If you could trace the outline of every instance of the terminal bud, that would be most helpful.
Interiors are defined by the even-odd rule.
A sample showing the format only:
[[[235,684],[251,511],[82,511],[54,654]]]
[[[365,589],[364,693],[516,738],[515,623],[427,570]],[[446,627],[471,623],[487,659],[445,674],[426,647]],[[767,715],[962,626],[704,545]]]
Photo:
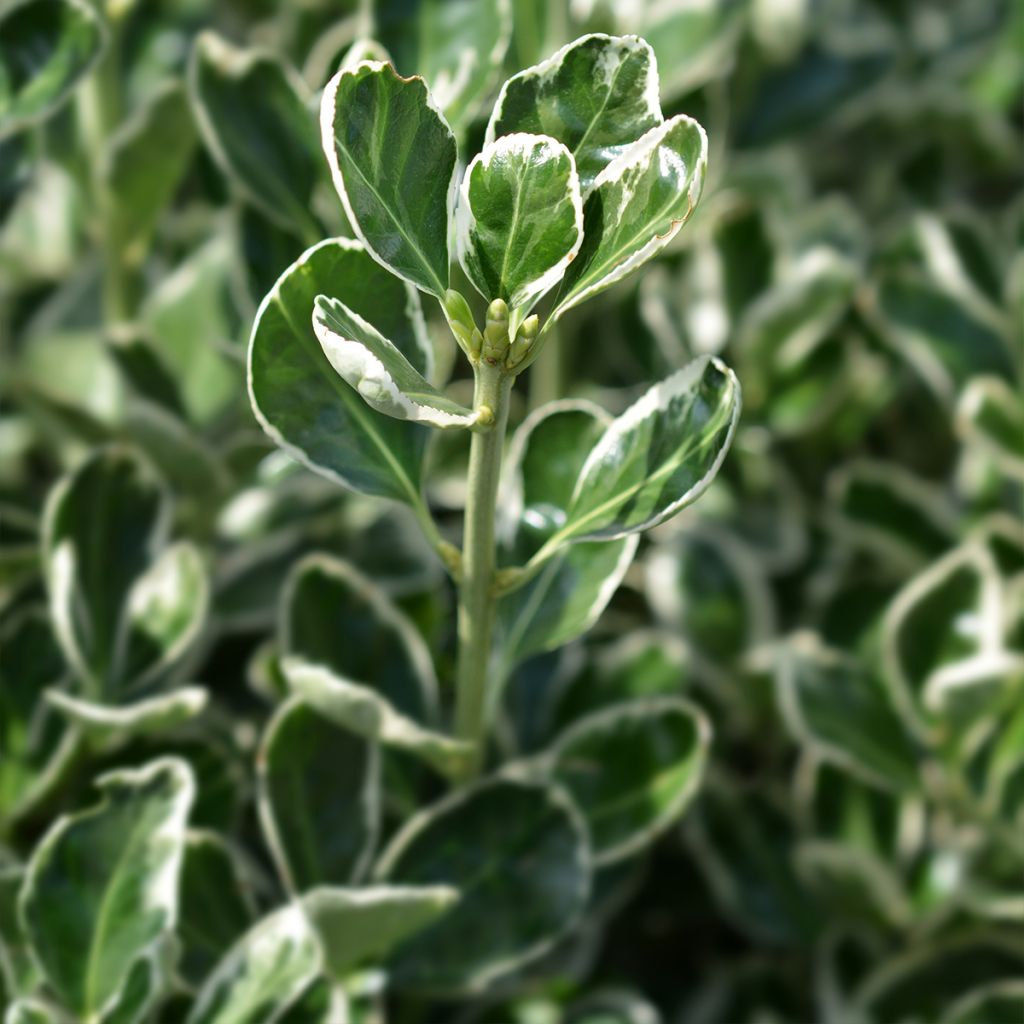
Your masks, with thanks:
[[[482,358],[493,364],[503,362],[508,352],[510,344],[509,337],[509,312],[506,302],[500,298],[492,301],[487,310],[485,328],[483,334]]]

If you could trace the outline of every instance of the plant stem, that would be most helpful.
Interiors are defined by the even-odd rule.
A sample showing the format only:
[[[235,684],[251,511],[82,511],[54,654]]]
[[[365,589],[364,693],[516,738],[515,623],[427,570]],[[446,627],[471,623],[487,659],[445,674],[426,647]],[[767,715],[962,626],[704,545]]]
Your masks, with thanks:
[[[482,360],[476,367],[474,407],[488,406],[495,420],[489,430],[474,433],[471,442],[463,550],[462,577],[459,588],[457,689],[456,698],[456,731],[459,737],[475,744],[475,753],[467,772],[470,777],[477,774],[481,765],[486,734],[488,675],[496,597],[493,588],[495,565],[495,514],[504,438],[507,424],[512,376]]]

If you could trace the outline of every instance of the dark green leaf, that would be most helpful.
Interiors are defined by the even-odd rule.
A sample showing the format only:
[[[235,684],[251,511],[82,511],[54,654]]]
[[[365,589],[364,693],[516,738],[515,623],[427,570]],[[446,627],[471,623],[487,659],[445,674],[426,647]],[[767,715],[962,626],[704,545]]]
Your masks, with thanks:
[[[292,698],[277,711],[267,728],[258,757],[261,822],[278,870],[292,893],[300,893],[315,885],[348,883],[364,875],[377,841],[380,811],[379,752],[376,745],[324,718],[299,699]]]
[[[633,855],[678,821],[699,787],[711,739],[710,727],[704,716],[691,704],[678,698],[653,698],[613,706],[579,720],[555,741],[550,754],[551,776],[567,789],[584,816],[590,833],[595,864],[605,865]]]
[[[21,896],[22,921],[47,980],[71,1011],[86,1019],[97,1019],[102,1012],[132,996],[139,976],[155,969],[177,917],[178,881],[184,850],[186,821],[196,789],[188,765],[176,758],[163,758],[136,770],[120,770],[98,779],[104,800],[92,809],[58,820],[38,847],[30,863]]]
[[[106,41],[106,29],[96,10],[83,0],[25,0],[9,6],[0,18],[0,138],[47,117],[65,101],[75,86],[99,58]]]
[[[322,141],[334,181],[352,225],[380,264],[422,289],[442,298],[449,285],[448,224],[456,183],[456,145],[454,135],[430,96],[422,78],[402,79],[390,64],[366,60],[354,68],[341,70],[324,89],[321,110]]]
[[[445,992],[476,991],[548,951],[573,927],[586,902],[590,884],[589,848],[579,814],[558,790],[511,780],[493,779],[465,789],[412,818],[394,839],[378,865],[378,876],[396,884],[420,886],[451,885],[459,889],[460,899],[444,917],[404,943],[390,960],[390,975],[396,987]]]
[[[382,269],[359,243],[337,238],[315,245],[286,270],[261,305],[251,336],[249,352],[249,392],[256,416],[274,441],[303,463],[354,490],[418,504],[422,463],[428,433],[420,427],[379,415],[338,375],[323,352],[310,322],[317,296],[337,297],[391,341],[419,374],[430,376],[429,351],[418,300],[413,291]]]

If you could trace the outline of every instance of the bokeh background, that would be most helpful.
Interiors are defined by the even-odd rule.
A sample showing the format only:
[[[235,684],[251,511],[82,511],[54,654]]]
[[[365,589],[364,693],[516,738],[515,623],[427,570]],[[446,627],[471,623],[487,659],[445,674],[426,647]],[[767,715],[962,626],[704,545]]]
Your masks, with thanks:
[[[396,1022],[763,1024],[774,1022],[994,1024],[1024,1020],[1024,340],[1024,6],[999,0],[508,0],[329,2],[107,0],[108,48],[85,76],[72,75],[95,43],[80,26],[57,58],[58,89],[27,112],[18,90],[70,6],[39,2],[31,61],[14,54],[13,5],[0,18],[0,855],[15,866],[58,812],[83,805],[96,772],[174,749],[200,770],[198,823],[232,837],[260,877],[267,865],[252,806],[251,763],[255,742],[280,694],[272,643],[283,577],[304,553],[327,550],[354,562],[399,601],[431,643],[443,682],[451,678],[453,594],[404,511],[347,494],[287,460],[257,428],[245,390],[245,349],[257,305],[283,269],[316,239],[348,232],[319,154],[316,94],[354,43],[428,79],[475,153],[499,82],[586,31],[642,34],[656,49],[664,112],[697,116],[712,140],[708,182],[698,212],[657,262],[567,319],[516,395],[515,420],[551,397],[588,396],[615,413],[696,354],[715,352],[739,373],[745,401],[741,425],[719,480],[699,504],[644,540],[639,558],[590,637],[523,665],[506,690],[500,741],[509,755],[534,751],[582,711],[640,694],[685,692],[710,713],[716,731],[707,780],[684,823],[645,854],[606,872],[588,926],[517,984],[472,1009],[392,1005]],[[49,627],[39,564],[40,514],[50,488],[93,450],[113,442],[143,448],[174,494],[175,533],[200,545],[213,584],[203,642],[190,669],[213,690],[213,708],[189,725],[94,755],[48,782],[63,726],[39,715],[39,693],[67,673]],[[445,435],[434,447],[430,499],[444,525],[457,527],[466,447]],[[438,360],[469,385],[438,322]]]

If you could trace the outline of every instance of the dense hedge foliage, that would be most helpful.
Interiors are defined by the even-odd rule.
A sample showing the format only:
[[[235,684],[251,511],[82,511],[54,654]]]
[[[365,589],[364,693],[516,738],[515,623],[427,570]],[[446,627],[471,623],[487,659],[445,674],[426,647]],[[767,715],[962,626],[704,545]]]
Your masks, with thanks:
[[[1024,180],[1022,7],[1002,0],[572,0],[345,1],[19,0],[0,8],[0,989],[7,1022],[358,1022],[362,1024],[764,1024],[991,1024],[1024,1020]],[[426,416],[468,416],[472,381],[438,304],[423,297],[426,331],[409,311],[417,293],[370,261],[354,235],[320,147],[319,95],[339,67],[389,58],[403,75],[422,74],[457,141],[461,170],[494,136],[519,129],[557,136],[589,91],[568,73],[508,92],[488,129],[501,82],[593,32],[648,39],[660,70],[660,113],[627,139],[681,113],[703,123],[710,143],[703,195],[687,225],[644,270],[561,315],[512,396],[507,488],[499,502],[503,568],[521,565],[563,530],[582,462],[613,419],[684,365],[734,369],[744,410],[717,478],[698,503],[639,538],[623,529],[560,551],[545,583],[510,592],[498,605],[492,738],[482,780],[464,785],[467,745],[452,735],[457,557],[470,435],[379,418],[395,461],[423,475],[411,501],[359,446],[354,417],[379,416],[342,382],[260,361],[255,322],[317,347],[309,319],[330,275],[348,274],[433,385]],[[611,155],[572,163],[585,196]],[[402,275],[441,294],[429,258]]]

